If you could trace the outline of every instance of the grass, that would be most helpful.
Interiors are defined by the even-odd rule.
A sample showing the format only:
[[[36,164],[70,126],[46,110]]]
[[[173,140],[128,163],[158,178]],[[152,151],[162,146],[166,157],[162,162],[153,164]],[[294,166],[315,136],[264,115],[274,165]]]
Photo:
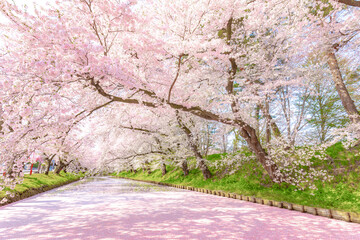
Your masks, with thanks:
[[[21,184],[16,185],[14,190],[8,189],[10,188],[5,188],[1,191],[0,192],[0,199],[1,199],[6,196],[6,191],[12,192],[17,193],[15,192],[21,193],[27,190],[28,189],[35,188],[39,188],[43,186],[51,186],[56,185],[67,182],[71,180],[75,180],[79,179],[82,175],[77,175],[70,173],[65,173],[62,171],[59,176],[55,174],[51,172],[50,171],[49,175],[42,174],[38,174],[36,173],[31,175],[25,175],[24,178],[23,183]]]
[[[163,177],[159,168],[150,174],[141,170],[136,173],[126,172],[115,173],[112,175],[141,180],[150,180],[208,189],[213,190],[221,190],[227,192],[259,197],[270,200],[282,201],[309,206],[332,209],[360,213],[360,167],[354,164],[359,160],[353,152],[348,152],[338,144],[329,148],[327,152],[333,163],[329,165],[327,160],[321,164],[314,162],[318,168],[328,169],[332,172],[339,168],[345,169],[343,172],[335,175],[333,180],[329,182],[325,182],[319,181],[314,183],[318,190],[308,189],[301,191],[295,189],[295,187],[284,183],[280,184],[272,183],[269,177],[264,173],[264,169],[256,162],[246,162],[233,175],[228,175],[214,174],[213,179],[204,180],[201,172],[197,169],[192,169],[188,176],[184,177],[181,169],[174,166],[167,166],[168,173]],[[210,156],[210,161],[220,161],[220,154]],[[215,174],[215,169],[209,169]]]

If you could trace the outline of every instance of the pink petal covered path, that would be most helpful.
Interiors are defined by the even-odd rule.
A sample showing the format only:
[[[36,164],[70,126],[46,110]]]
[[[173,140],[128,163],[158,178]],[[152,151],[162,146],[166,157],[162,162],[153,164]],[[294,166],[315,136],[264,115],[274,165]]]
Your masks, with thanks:
[[[121,179],[103,178],[96,178],[91,180],[85,180],[62,187],[0,208],[0,239],[40,239],[170,239],[259,239],[266,240],[293,239],[360,240],[360,224],[350,223],[258,204],[194,192]]]

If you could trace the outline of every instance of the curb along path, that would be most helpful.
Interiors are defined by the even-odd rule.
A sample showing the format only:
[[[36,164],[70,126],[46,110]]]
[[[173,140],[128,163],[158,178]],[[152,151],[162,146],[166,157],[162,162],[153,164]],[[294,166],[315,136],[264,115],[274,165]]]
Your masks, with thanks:
[[[181,185],[174,184],[154,181],[148,180],[141,180],[129,178],[113,176],[116,178],[128,179],[131,180],[156,184],[166,186],[204,193],[209,194],[241,200],[259,204],[292,210],[319,216],[350,222],[356,223],[360,224],[360,213],[345,212],[337,210],[331,209],[327,209],[312,207],[301,205],[285,202],[281,202],[272,200],[268,200],[251,196],[246,196],[233,193],[229,193],[217,190],[210,190],[201,188],[197,188],[189,186],[188,187]]]
[[[77,179],[71,180],[65,182],[49,186],[46,185],[38,188],[32,188],[28,189],[21,193],[17,192],[16,192],[14,197],[10,198],[8,198],[8,201],[4,203],[0,203],[0,207],[23,199],[31,197],[40,193],[48,191],[65,185],[81,180],[81,178]]]

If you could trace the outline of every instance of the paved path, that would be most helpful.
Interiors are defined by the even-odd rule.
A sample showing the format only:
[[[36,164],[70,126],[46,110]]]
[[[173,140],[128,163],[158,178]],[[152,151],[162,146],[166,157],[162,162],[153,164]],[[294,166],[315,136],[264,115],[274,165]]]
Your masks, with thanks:
[[[120,179],[102,178],[96,178],[71,184],[0,208],[0,239],[82,239],[193,239],[259,239],[264,240],[277,239],[307,239],[360,240],[360,224],[349,223],[293,211],[195,192],[159,186]]]

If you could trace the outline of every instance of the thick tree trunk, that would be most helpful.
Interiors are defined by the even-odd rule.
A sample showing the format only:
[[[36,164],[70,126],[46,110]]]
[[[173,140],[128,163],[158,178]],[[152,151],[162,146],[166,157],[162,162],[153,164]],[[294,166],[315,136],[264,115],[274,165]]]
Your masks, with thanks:
[[[190,173],[189,172],[187,161],[185,158],[181,163],[181,167],[183,171],[184,175],[185,176],[186,176]]]
[[[336,89],[339,95],[343,105],[352,123],[359,123],[360,121],[360,114],[355,105],[353,100],[352,100],[343,80],[339,66],[335,55],[334,50],[329,50],[327,54],[328,58],[328,64],[330,68],[332,74]]]
[[[45,175],[48,175],[50,170],[51,164],[52,161],[55,156],[55,154],[53,154],[49,159],[48,156],[45,160],[46,164]]]
[[[162,176],[164,176],[167,172],[166,168],[166,164],[163,162],[162,161],[161,166]]]
[[[281,182],[280,173],[275,162],[271,161],[268,155],[262,146],[256,133],[256,130],[246,123],[240,118],[235,121],[238,122],[240,135],[245,139],[248,145],[264,168],[268,173],[273,182]],[[229,58],[231,66],[229,73],[228,82],[226,88],[227,92],[230,96],[234,96],[231,105],[232,111],[234,115],[238,115],[239,111],[240,110],[235,98],[236,92],[234,92],[234,81],[238,68],[235,58]],[[226,32],[227,34],[227,44],[231,46],[232,34],[232,30],[233,18],[230,18],[227,24]]]
[[[273,162],[261,145],[261,144],[256,135],[256,133],[255,129],[254,129],[248,125],[244,124],[244,125],[241,129],[240,127],[240,132],[241,136],[245,139],[248,145],[253,152],[256,156],[258,160],[262,165],[269,175],[273,182],[281,182],[282,180],[279,170],[275,162]]]

